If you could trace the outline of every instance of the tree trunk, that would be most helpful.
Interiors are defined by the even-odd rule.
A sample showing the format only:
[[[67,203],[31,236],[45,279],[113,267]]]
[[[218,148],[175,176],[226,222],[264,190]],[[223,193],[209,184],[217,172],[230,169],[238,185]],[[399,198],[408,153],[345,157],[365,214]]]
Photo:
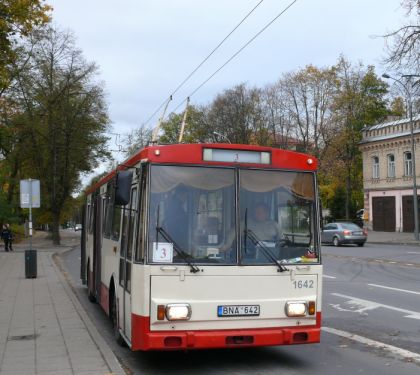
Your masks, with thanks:
[[[54,212],[53,210],[52,215],[52,236],[53,244],[56,245],[60,245],[60,235],[59,230],[60,220],[60,212]]]
[[[16,186],[16,179],[19,169],[19,162],[17,158],[15,157],[14,161],[13,159],[13,164],[9,180],[9,186],[7,194],[7,200],[8,204],[12,204],[13,202],[14,195]]]
[[[348,220],[350,219],[350,214],[351,194],[351,168],[349,165],[348,167],[346,179],[346,183],[345,202],[345,219]]]

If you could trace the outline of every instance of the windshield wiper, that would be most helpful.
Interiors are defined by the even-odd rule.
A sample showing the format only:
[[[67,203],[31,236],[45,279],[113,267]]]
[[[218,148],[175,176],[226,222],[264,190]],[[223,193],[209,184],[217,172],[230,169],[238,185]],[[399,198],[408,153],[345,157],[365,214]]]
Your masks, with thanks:
[[[199,272],[200,270],[196,265],[189,260],[191,256],[183,250],[181,248],[173,239],[162,227],[158,226],[156,226],[156,230],[164,239],[166,241],[173,244],[173,247],[175,251],[187,264],[190,268],[190,272],[195,273]]]
[[[244,231],[245,237],[245,238],[249,238],[254,245],[255,246],[259,246],[259,247],[262,251],[262,252],[266,257],[268,259],[278,266],[278,272],[283,272],[288,270],[279,260],[274,257],[270,249],[267,248],[264,244],[251,229],[246,228]]]
[[[157,207],[156,218],[156,228],[155,226],[156,234],[156,244],[158,244],[158,240],[159,234],[168,242],[173,244],[173,247],[176,253],[187,263],[190,268],[190,272],[195,273],[199,272],[201,270],[187,258],[192,257],[184,251],[173,239],[160,225],[160,205],[159,203]]]

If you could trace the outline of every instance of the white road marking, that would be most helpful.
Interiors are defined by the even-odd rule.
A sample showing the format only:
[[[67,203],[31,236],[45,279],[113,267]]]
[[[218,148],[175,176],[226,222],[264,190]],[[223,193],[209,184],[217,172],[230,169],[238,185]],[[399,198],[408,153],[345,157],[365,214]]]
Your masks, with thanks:
[[[390,264],[395,264],[398,262],[392,261],[387,262]]]
[[[408,290],[385,286],[376,284],[367,284],[370,286],[386,289],[397,291],[413,294],[420,295],[420,292],[419,292]]]
[[[408,266],[413,266],[415,264],[408,263],[404,264]]]
[[[357,335],[344,331],[329,327],[321,327],[322,331],[349,339],[369,346],[385,350],[399,356],[414,362],[418,364],[420,363],[420,354],[413,352],[387,344],[377,341],[361,336]]]
[[[417,312],[404,309],[371,301],[357,298],[337,293],[330,293],[332,295],[343,298],[348,299],[347,303],[351,305],[355,305],[361,307],[356,310],[352,310],[353,312],[362,313],[366,311],[376,309],[380,307],[399,312],[403,313],[405,318],[409,318],[416,319],[420,320],[420,312]]]
[[[332,279],[336,279],[336,277],[327,275],[324,274],[323,277],[326,278]]]
[[[420,252],[406,252],[406,254],[420,254]]]

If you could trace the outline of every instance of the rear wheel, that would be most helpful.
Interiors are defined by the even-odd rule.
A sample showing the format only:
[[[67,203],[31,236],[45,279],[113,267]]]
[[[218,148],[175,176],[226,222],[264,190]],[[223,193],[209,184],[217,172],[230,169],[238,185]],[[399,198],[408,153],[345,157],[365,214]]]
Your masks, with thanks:
[[[364,242],[362,243],[358,243],[359,248],[360,247],[363,247],[365,243]]]
[[[333,245],[337,247],[341,245],[340,244],[338,237],[334,237],[333,240]]]
[[[118,316],[117,299],[115,295],[114,288],[115,287],[112,287],[110,312],[110,316],[113,328],[114,336],[115,339],[117,343],[121,346],[126,346],[126,343],[120,332],[118,322]]]

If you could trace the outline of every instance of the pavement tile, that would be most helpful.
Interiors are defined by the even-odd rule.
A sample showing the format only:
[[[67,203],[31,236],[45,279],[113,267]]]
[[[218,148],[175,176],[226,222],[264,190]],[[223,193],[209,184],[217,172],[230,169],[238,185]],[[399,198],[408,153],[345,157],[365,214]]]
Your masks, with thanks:
[[[10,254],[0,253],[0,375],[69,375],[103,375],[111,373],[100,351],[87,330],[85,323],[81,318],[72,298],[68,295],[69,289],[51,260],[51,254],[56,251],[63,251],[73,246],[54,248],[49,241],[41,239],[37,241],[34,237],[34,248],[38,248],[38,276],[34,279],[25,279],[24,259],[23,252],[26,245],[16,245],[16,252]],[[36,335],[32,340],[19,339],[9,339],[12,337]]]
[[[37,361],[36,368],[38,374],[43,374],[46,372],[62,371],[63,370],[72,371],[72,369],[69,362],[67,357],[63,357],[65,358],[50,359],[49,361],[43,361],[39,364]]]
[[[25,370],[9,369],[7,370],[2,368],[0,372],[1,375],[39,375],[41,374],[36,374],[35,369],[23,369]]]
[[[60,369],[58,370],[48,371],[44,371],[41,373],[38,372],[37,375],[74,375],[74,373],[72,369]]]
[[[3,375],[3,371],[6,372],[12,372],[13,374],[13,371],[20,372],[32,373],[35,372],[35,363],[30,364],[15,362],[16,363],[11,363],[3,364],[0,371],[1,375]]]
[[[40,373],[37,374],[39,375],[74,375],[74,373],[72,369],[57,369],[59,370],[47,371],[43,371],[42,374]]]

